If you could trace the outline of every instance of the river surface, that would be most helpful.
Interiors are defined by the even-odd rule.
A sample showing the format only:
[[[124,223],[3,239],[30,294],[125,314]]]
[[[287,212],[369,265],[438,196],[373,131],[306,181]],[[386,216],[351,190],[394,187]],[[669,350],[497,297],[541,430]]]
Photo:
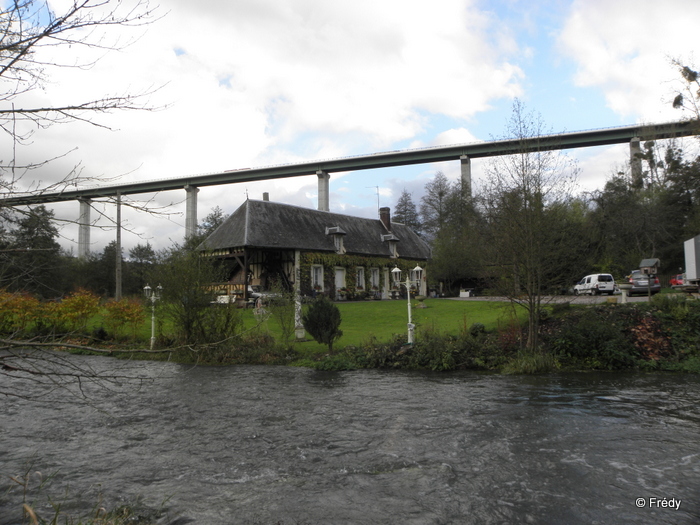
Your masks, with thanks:
[[[63,389],[48,391],[46,386],[0,376],[0,387],[25,395],[46,393],[41,399],[0,398],[0,525],[20,523],[21,490],[5,494],[10,475],[21,475],[30,460],[30,472],[58,473],[44,490],[34,493],[39,474],[29,476],[38,510],[47,513],[44,493],[64,502],[66,509],[95,504],[101,491],[108,506],[140,499],[147,509],[165,509],[157,523],[217,525],[222,524],[693,524],[700,523],[700,377],[688,375],[563,374],[531,377],[514,377],[468,373],[441,374],[365,371],[331,373],[286,367],[189,367],[170,363],[124,362],[98,357],[70,356],[76,363],[99,371],[118,367],[117,375],[145,377],[143,384],[126,378],[108,388],[84,383],[85,400]]]

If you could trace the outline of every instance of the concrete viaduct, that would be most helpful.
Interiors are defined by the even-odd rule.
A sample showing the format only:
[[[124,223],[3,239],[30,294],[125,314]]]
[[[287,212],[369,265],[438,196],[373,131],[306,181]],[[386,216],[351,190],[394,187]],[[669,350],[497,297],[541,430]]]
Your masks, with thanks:
[[[657,140],[696,135],[700,135],[700,120],[641,125],[555,134],[522,139],[504,140],[388,152],[333,159],[257,168],[248,168],[201,175],[63,191],[59,192],[17,195],[0,200],[0,206],[22,206],[74,200],[80,202],[78,255],[83,258],[89,253],[90,235],[90,204],[92,200],[104,197],[117,197],[117,224],[120,216],[119,203],[121,195],[140,194],[184,189],[186,193],[186,237],[194,235],[197,225],[197,195],[199,187],[309,175],[317,174],[318,178],[318,209],[329,211],[329,185],[330,173],[457,160],[461,163],[462,180],[471,191],[471,159],[539,151],[568,149],[626,143],[630,143],[630,159],[633,177],[641,177],[641,141]]]

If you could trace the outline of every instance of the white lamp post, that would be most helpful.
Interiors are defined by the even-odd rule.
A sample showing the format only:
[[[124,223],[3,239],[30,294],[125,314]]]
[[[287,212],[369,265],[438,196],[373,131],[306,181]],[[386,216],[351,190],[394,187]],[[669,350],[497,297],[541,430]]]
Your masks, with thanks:
[[[163,289],[161,285],[158,285],[154,290],[147,284],[144,288],[144,292],[147,299],[151,301],[152,310],[151,327],[151,332],[150,349],[153,350],[155,342],[155,302],[161,298]]]
[[[408,335],[408,344],[413,344],[414,340],[414,332],[415,326],[412,322],[412,317],[410,297],[411,284],[415,283],[419,287],[422,273],[422,269],[418,265],[412,270],[417,280],[413,281],[410,280],[410,275],[407,275],[405,282],[401,282],[401,271],[397,266],[391,271],[394,283],[397,286],[404,285],[406,289],[407,293],[408,325],[407,323]]]

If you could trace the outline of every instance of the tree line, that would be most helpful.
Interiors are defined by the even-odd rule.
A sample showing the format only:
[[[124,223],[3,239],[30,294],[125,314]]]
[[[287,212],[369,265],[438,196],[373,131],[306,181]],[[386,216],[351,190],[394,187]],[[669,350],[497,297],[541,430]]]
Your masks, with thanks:
[[[431,244],[433,252],[430,271],[432,281],[444,283],[446,293],[455,293],[461,287],[498,289],[505,272],[515,274],[514,267],[533,257],[542,262],[543,291],[558,293],[565,291],[577,280],[589,273],[610,273],[619,278],[629,274],[645,258],[660,258],[664,273],[672,274],[684,270],[683,242],[700,233],[700,156],[692,152],[696,144],[691,144],[687,153],[677,141],[655,142],[642,143],[642,178],[633,180],[628,169],[609,174],[604,187],[590,192],[575,194],[572,190],[576,168],[558,153],[548,155],[550,163],[559,162],[558,168],[541,166],[542,158],[527,168],[521,155],[495,160],[487,170],[487,180],[481,189],[473,195],[466,194],[461,180],[452,182],[440,171],[425,186],[423,195],[417,204],[408,191],[403,190],[395,206],[393,220],[410,226]],[[539,170],[546,181],[535,181],[532,174]],[[532,117],[521,113],[520,118],[529,119],[533,126]]]

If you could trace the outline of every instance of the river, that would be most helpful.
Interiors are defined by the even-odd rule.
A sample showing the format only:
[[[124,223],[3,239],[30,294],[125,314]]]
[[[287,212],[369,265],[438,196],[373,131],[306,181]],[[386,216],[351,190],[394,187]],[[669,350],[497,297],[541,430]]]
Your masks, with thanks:
[[[101,491],[108,506],[140,499],[146,509],[164,509],[158,524],[514,524],[691,524],[700,523],[700,377],[688,375],[590,373],[519,377],[471,373],[442,374],[369,371],[330,373],[290,367],[192,367],[160,362],[123,362],[101,357],[69,356],[72,363],[125,377],[113,385],[83,383],[84,400],[69,389],[48,390],[45,385],[0,376],[0,387],[28,396],[44,393],[40,399],[3,397],[0,407],[0,525],[19,524],[20,490],[5,494],[10,475],[20,475],[31,461],[31,472],[57,473],[48,486],[37,493],[38,511],[47,513],[44,493],[63,501],[67,510],[94,505]]]

